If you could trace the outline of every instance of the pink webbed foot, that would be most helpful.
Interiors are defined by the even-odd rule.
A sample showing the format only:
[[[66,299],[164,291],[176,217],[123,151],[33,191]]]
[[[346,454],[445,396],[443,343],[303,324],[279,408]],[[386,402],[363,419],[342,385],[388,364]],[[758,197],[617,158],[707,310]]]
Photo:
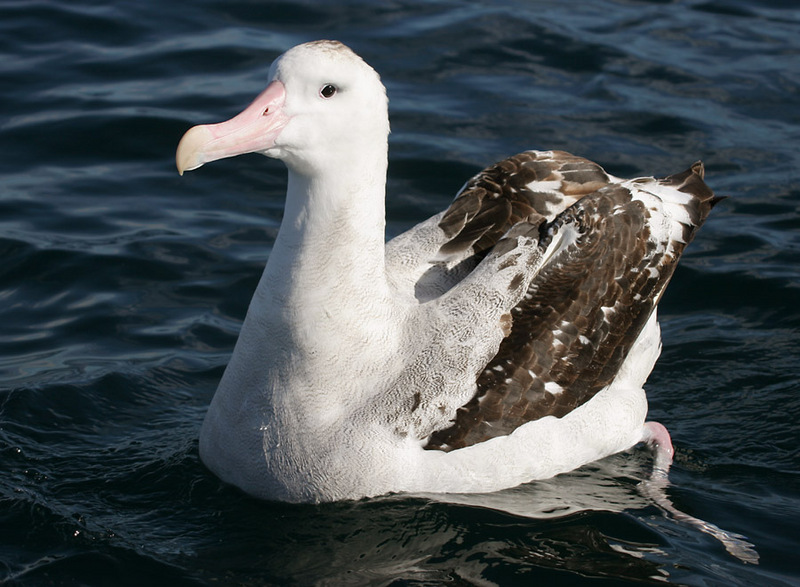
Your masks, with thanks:
[[[655,468],[664,472],[668,471],[673,459],[674,451],[670,435],[665,426],[657,422],[647,422],[644,426],[642,441],[655,450]]]

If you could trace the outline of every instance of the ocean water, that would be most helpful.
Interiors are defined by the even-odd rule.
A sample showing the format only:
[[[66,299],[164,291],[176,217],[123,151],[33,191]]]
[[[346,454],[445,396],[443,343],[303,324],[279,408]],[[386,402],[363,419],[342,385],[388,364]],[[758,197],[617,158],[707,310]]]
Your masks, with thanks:
[[[11,585],[604,585],[663,583],[686,585],[796,585],[800,583],[800,383],[800,7],[790,0],[604,0],[588,3],[526,1],[344,1],[335,3],[198,0],[194,2],[5,0],[0,3],[0,529],[0,583]],[[275,237],[282,213],[285,174],[281,164],[253,155],[216,163],[180,179],[172,163],[178,139],[193,124],[228,119],[263,89],[271,59],[298,42],[333,37],[349,44],[381,73],[390,97],[392,128],[388,193],[388,233],[395,234],[443,208],[469,176],[500,158],[528,148],[564,149],[597,161],[616,176],[667,175],[703,159],[710,187],[728,198],[717,207],[684,258],[662,303],[663,354],[647,386],[652,417],[669,427],[678,452],[660,501],[647,489],[653,458],[644,448],[613,456],[566,475],[471,499],[396,496],[337,504],[297,506],[255,501],[220,483],[197,460],[197,430],[234,345],[243,316]],[[751,550],[728,552],[708,523],[753,545]]]

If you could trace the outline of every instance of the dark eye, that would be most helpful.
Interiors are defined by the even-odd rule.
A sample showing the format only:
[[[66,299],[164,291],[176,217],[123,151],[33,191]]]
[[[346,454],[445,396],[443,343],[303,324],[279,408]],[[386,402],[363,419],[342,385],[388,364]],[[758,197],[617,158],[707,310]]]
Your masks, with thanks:
[[[324,98],[331,98],[337,92],[337,88],[331,84],[327,84],[322,87],[320,91],[320,95]]]

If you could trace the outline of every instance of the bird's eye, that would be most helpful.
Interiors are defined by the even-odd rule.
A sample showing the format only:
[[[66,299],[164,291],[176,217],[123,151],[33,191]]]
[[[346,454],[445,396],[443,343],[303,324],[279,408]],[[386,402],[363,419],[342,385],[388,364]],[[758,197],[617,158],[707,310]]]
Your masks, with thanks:
[[[337,93],[337,89],[334,85],[330,84],[326,84],[321,88],[320,93],[322,97],[327,99],[331,97]]]

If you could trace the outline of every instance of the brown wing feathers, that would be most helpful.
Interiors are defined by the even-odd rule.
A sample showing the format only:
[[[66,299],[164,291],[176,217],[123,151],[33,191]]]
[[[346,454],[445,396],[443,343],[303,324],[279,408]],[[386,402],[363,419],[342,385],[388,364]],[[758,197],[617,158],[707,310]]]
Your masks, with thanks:
[[[542,228],[545,235],[571,225],[577,228],[580,237],[537,275],[522,302],[512,312],[512,326],[498,353],[477,378],[477,395],[458,411],[451,427],[433,433],[425,448],[451,450],[509,433],[525,422],[549,415],[560,417],[587,401],[612,380],[652,311],[658,293],[664,290],[673,272],[677,259],[717,199],[702,180],[702,165],[697,164],[685,172],[665,179],[660,182],[696,196],[688,206],[693,226],[685,227],[682,242],[673,242],[671,254],[651,240],[647,220],[650,213],[642,203],[631,199],[631,192],[623,186],[608,183],[608,176],[596,165],[568,155],[553,154],[559,158],[558,171],[563,184],[584,197]],[[524,186],[531,183],[498,179],[497,170],[521,165],[518,155],[512,165],[494,166],[472,180],[478,190],[491,174],[495,185],[518,186],[503,193],[468,196],[498,206],[492,199],[512,199],[506,223],[532,208],[531,214],[546,216],[555,199],[547,192],[544,207],[539,194],[527,194]],[[569,164],[583,181],[569,181]],[[547,164],[551,178],[558,163],[553,158]],[[481,212],[474,212],[469,218],[483,220]],[[485,229],[482,238],[495,233],[495,229]],[[590,195],[575,188],[593,188]],[[480,238],[475,241],[479,252],[483,245]],[[470,190],[469,183],[460,197]]]
[[[609,178],[599,165],[563,152],[545,152],[527,151],[506,159],[488,168],[469,181],[442,218],[439,225],[450,240],[441,247],[440,253],[445,255],[473,248],[473,253],[481,253],[492,247],[514,225],[524,219],[535,225],[543,218],[551,219],[582,196],[608,184]]]

